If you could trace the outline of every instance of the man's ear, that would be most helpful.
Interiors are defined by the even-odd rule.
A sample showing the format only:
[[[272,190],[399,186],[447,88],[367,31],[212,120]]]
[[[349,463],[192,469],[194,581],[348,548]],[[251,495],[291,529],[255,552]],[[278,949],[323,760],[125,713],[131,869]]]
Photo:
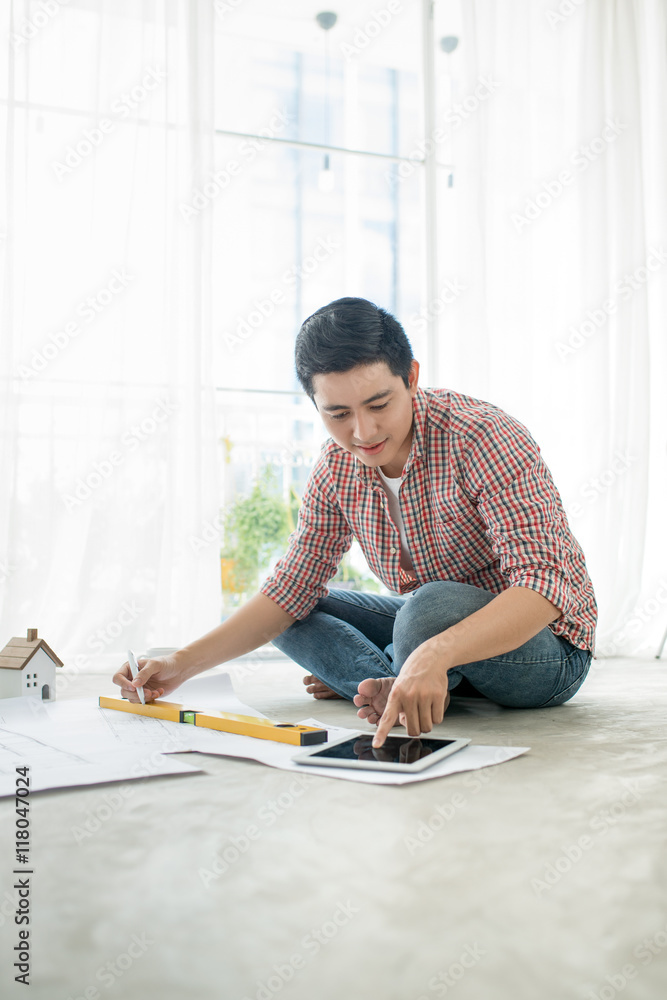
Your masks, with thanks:
[[[415,359],[413,359],[410,372],[408,378],[409,378],[410,390],[411,394],[414,395],[418,387],[418,383],[420,367],[419,362]]]

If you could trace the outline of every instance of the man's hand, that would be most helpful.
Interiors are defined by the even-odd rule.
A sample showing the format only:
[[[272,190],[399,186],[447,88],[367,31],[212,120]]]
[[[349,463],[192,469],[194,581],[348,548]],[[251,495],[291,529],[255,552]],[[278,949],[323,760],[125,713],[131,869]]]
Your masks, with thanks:
[[[431,640],[427,640],[411,653],[403,665],[397,678],[393,685],[372,744],[374,748],[382,746],[390,730],[398,721],[406,727],[408,735],[415,737],[431,731],[433,726],[442,722],[449,700],[447,668],[441,650],[436,649]]]
[[[113,677],[113,682],[121,687],[121,693],[123,698],[136,703],[140,700],[136,689],[143,686],[146,703],[169,694],[181,685],[189,675],[175,653],[150,659],[142,658],[138,660],[139,671],[135,680],[133,680],[129,663],[125,662],[121,668]]]

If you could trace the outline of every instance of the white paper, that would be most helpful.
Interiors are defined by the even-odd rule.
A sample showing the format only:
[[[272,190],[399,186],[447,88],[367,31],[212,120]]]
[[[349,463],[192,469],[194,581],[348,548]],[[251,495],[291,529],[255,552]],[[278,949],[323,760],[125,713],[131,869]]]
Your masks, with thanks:
[[[112,759],[128,752],[160,754],[191,750],[185,727],[178,723],[151,719],[113,710],[99,709],[98,698],[88,697],[55,703],[45,703],[36,699],[32,705],[19,704],[32,700],[27,698],[19,698],[0,701],[0,743],[3,727],[43,740],[50,746],[89,757],[96,754],[103,754]],[[0,749],[0,769],[3,755]]]
[[[247,715],[259,718],[267,718],[261,712],[241,702],[234,692],[230,676],[227,672],[219,674],[197,677],[187,681],[177,689],[166,699],[190,706],[194,709],[214,708],[221,711]]]
[[[189,751],[250,759],[283,770],[374,784],[406,784],[498,764],[528,752],[529,747],[468,746],[422,772],[412,774],[295,764],[291,758],[303,751],[302,747],[100,708],[96,698],[74,699],[52,703],[41,702],[38,698],[19,697],[0,701],[0,795],[13,794],[16,763],[30,763],[34,773],[33,790],[142,777],[148,763],[156,774],[202,770],[168,758],[171,753]],[[201,709],[208,708],[265,718],[263,714],[238,700],[227,673],[187,681],[167,699]],[[353,729],[329,726],[311,717],[302,723],[327,729],[329,742],[355,733],[373,733],[375,728]],[[144,772],[134,773],[139,765]]]
[[[108,754],[87,754],[84,759],[72,761],[61,757],[53,758],[44,757],[39,761],[34,761],[29,754],[21,763],[30,765],[30,793],[52,789],[140,779],[153,776],[192,773],[201,773],[202,768],[161,754],[157,759],[141,753],[127,752],[110,759]],[[16,786],[16,767],[22,765],[16,762],[8,773],[0,763],[0,797],[15,795]]]
[[[149,742],[127,746],[109,743],[110,737],[93,741],[88,733],[83,736],[70,729],[71,713],[61,714],[62,724],[54,723],[38,699],[20,698],[0,700],[0,796],[15,795],[17,774],[16,767],[30,767],[30,792],[56,788],[95,784],[103,782],[138,779],[154,775],[201,772],[201,768],[192,763],[185,763],[169,757]],[[90,703],[83,716],[90,721],[97,708]]]
[[[421,772],[409,773],[342,768],[295,763],[291,758],[306,748],[213,731],[208,731],[212,737],[209,748],[201,752],[249,758],[277,768],[324,777],[382,785],[400,785],[432,779],[463,771],[474,770],[508,761],[528,751],[530,747],[504,747],[477,745],[469,745]],[[312,718],[302,720],[302,724],[328,729],[328,742],[362,733],[371,734],[375,729],[360,730],[334,727]]]

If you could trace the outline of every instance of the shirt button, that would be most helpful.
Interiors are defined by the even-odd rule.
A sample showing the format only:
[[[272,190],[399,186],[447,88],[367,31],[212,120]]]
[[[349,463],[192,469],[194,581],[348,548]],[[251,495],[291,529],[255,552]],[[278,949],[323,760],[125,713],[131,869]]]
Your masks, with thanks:
[[[395,547],[391,547],[390,549],[390,553],[393,554],[394,554],[398,551],[397,550]]]

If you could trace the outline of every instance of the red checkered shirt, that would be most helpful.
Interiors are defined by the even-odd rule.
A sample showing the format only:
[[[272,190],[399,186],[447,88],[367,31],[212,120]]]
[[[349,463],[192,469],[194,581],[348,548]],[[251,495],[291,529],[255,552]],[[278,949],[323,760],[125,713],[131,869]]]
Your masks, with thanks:
[[[451,390],[418,388],[413,400],[413,438],[400,489],[400,507],[414,570],[402,569],[399,531],[391,518],[386,493],[378,473],[330,439],[325,442],[306,485],[295,531],[290,536],[286,551],[259,590],[296,619],[304,619],[327,590],[343,556],[355,536],[373,573],[394,593],[405,594],[428,582],[442,580],[463,582],[497,594],[516,585],[537,591],[563,612],[548,628],[574,645],[594,652],[597,604],[581,547],[571,532],[558,490],[535,442],[525,426],[496,405]]]

